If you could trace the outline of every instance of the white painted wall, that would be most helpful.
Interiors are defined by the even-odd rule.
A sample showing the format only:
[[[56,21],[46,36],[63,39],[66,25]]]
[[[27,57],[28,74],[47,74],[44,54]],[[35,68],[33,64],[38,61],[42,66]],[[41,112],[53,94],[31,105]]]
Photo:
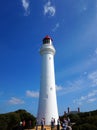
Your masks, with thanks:
[[[58,113],[57,103],[56,94],[55,80],[54,65],[54,58],[55,50],[52,44],[43,44],[40,50],[40,54],[42,55],[42,66],[40,83],[40,94],[39,101],[38,114],[37,118],[39,123],[40,123],[42,118],[45,118],[45,123],[46,125],[50,125],[51,123],[51,119],[52,117],[55,118],[56,123],[57,125]]]

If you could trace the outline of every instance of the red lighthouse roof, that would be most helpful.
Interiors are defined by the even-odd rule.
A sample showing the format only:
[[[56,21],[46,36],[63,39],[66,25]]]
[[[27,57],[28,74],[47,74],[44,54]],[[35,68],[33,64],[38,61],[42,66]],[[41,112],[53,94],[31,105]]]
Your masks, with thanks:
[[[48,35],[47,34],[43,40],[47,39],[51,39],[52,41],[52,38]]]

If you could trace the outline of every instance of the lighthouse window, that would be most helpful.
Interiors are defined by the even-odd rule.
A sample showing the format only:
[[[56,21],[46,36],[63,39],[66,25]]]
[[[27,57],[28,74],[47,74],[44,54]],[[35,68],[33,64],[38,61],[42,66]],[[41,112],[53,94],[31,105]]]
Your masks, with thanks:
[[[43,42],[44,44],[49,43],[50,43],[50,39],[44,39]]]
[[[52,86],[50,89],[51,90],[53,90]]]
[[[51,60],[51,57],[49,57],[49,60]]]

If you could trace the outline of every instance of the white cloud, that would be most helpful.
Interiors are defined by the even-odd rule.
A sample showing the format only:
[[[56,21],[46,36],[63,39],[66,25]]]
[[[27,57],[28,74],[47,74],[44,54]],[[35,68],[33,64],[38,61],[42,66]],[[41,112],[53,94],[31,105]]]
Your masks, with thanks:
[[[82,90],[83,85],[83,81],[81,80],[75,80],[77,81],[69,82],[68,82],[66,86],[60,86],[56,85],[56,88],[60,95],[62,95],[74,92],[79,91],[81,88]]]
[[[97,63],[97,47],[94,51],[94,52],[91,56],[91,62],[93,63]]]
[[[83,72],[85,77],[86,76],[87,76],[89,72],[89,71],[93,70],[94,71],[97,65],[97,48],[92,52],[93,53],[89,55],[88,58],[84,58],[80,60],[78,60],[76,64],[71,66],[72,67],[67,67],[65,70],[63,65],[61,68],[57,73],[58,77],[61,79],[65,77],[65,76],[70,77],[68,76],[72,76],[76,74],[81,74],[81,76]],[[64,62],[62,58],[64,58],[60,55],[59,59],[58,57],[58,62],[60,62],[62,64]],[[95,82],[96,84],[95,85],[97,86],[97,78],[95,78]],[[90,81],[90,78],[86,77],[88,78],[86,79]],[[97,74],[97,69],[96,72]],[[93,80],[92,78],[91,81]]]
[[[54,32],[59,28],[60,24],[58,23],[56,23],[55,27],[51,30]]]
[[[62,91],[64,88],[61,86],[57,86],[56,84],[56,90],[58,91]]]
[[[81,96],[80,101],[86,100],[87,96]]]
[[[97,92],[97,90],[94,90],[88,94],[88,97],[91,97],[96,96]]]
[[[56,11],[55,7],[53,5],[52,6],[50,1],[49,0],[44,6],[44,13],[45,15],[48,14],[51,16],[54,16]]]
[[[93,72],[88,75],[88,77],[92,82],[92,86],[95,87],[96,86],[97,88],[97,71]]]
[[[84,104],[85,103],[91,103],[97,100],[96,94],[97,96],[97,90],[94,90],[90,92],[86,95],[84,96],[82,96],[78,99],[73,100],[73,103],[80,105]]]
[[[97,54],[97,47],[95,50],[95,54]]]
[[[27,90],[26,92],[26,96],[36,98],[40,97],[39,96],[39,92],[38,92]]]
[[[97,98],[90,98],[92,99],[88,99],[87,102],[90,103],[91,103],[97,100]]]
[[[29,10],[29,0],[22,0],[22,5],[25,11],[25,14],[26,16],[29,15],[30,11]]]
[[[8,102],[10,104],[14,105],[23,104],[25,102],[22,100],[18,98],[12,97],[11,98]]]

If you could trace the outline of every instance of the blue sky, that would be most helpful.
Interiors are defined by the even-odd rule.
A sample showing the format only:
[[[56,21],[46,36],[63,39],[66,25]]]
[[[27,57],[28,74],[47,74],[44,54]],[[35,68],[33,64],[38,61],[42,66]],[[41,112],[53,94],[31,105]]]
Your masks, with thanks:
[[[88,111],[97,109],[97,0],[60,0],[62,1],[54,0],[14,0],[16,1],[10,0],[1,0],[0,3],[0,113],[4,113],[17,110],[18,109],[25,109],[30,112],[36,116],[37,115],[40,81],[41,61],[41,57],[39,53],[40,48],[42,43],[42,39],[47,35],[51,36],[53,40],[53,44],[56,50],[55,61],[55,72],[56,80],[57,96],[59,115],[62,115],[66,110],[67,112],[67,107],[70,107],[70,110],[77,110],[78,107],[80,107],[81,111]]]

